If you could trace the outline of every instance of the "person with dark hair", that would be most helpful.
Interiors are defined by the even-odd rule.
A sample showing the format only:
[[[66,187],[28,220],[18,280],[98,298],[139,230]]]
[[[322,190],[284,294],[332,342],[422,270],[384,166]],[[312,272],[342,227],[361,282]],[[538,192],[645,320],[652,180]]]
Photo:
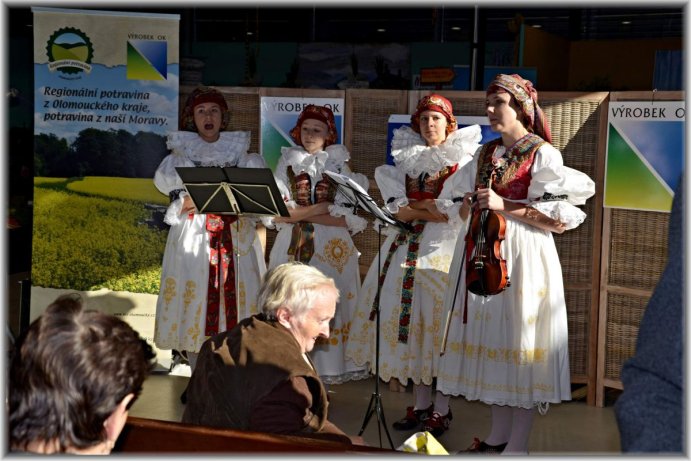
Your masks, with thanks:
[[[342,294],[331,327],[332,336],[328,340],[319,340],[310,355],[324,384],[339,384],[350,380],[367,378],[370,374],[362,367],[345,358],[345,351],[351,319],[360,287],[359,254],[350,235],[363,231],[368,224],[365,218],[357,216],[324,172],[329,171],[345,175],[358,183],[366,191],[368,187],[368,180],[364,175],[352,172],[347,164],[351,156],[345,146],[336,143],[338,134],[333,113],[329,107],[310,104],[305,106],[290,134],[297,146],[283,147],[275,172],[275,178],[291,216],[287,218],[278,217],[265,220],[267,227],[275,226],[278,232],[270,253],[269,268],[275,267],[289,261],[298,261],[314,266],[333,279]]]
[[[454,309],[450,322],[446,351],[440,360],[437,389],[449,395],[462,395],[469,400],[479,400],[491,406],[492,423],[489,435],[483,441],[476,437],[468,452],[526,454],[535,410],[545,413],[551,404],[571,399],[568,351],[567,315],[561,267],[553,235],[578,226],[586,217],[578,207],[595,193],[594,182],[585,174],[565,166],[561,154],[553,145],[549,125],[538,103],[537,92],[529,81],[517,75],[498,74],[486,90],[486,110],[491,128],[502,136],[483,145],[475,155],[475,159],[464,173],[473,181],[474,187],[464,195],[460,212],[466,229],[481,229],[484,209],[494,212],[498,221],[505,223],[503,241],[491,239],[499,245],[501,258],[505,261],[508,283],[504,290],[489,294],[481,290],[470,291],[465,274],[471,272],[470,280],[489,285],[477,263],[487,254],[474,252],[482,243],[482,232],[459,234],[449,275],[451,281],[444,300],[445,312]]]
[[[380,375],[385,382],[395,378],[404,383],[409,379],[413,381],[414,401],[403,418],[393,423],[396,430],[424,430],[438,436],[448,429],[452,416],[448,397],[436,392],[433,403],[432,386],[437,375],[441,337],[442,305],[444,289],[449,284],[448,273],[456,238],[462,226],[458,199],[470,187],[459,181],[464,177],[460,173],[471,160],[481,138],[480,126],[475,125],[459,129],[449,100],[437,93],[421,98],[411,119],[411,126],[396,129],[392,142],[393,164],[376,167],[375,177],[387,209],[401,221],[407,222],[413,229],[409,232],[388,228],[383,230],[386,239],[371,266],[363,283],[356,316],[353,320],[347,353],[356,363],[372,365],[376,360],[376,310],[380,308]]]
[[[685,329],[684,284],[684,260],[685,250],[684,239],[685,181],[682,175],[676,188],[669,220],[668,241],[668,260],[663,273],[649,301],[640,324],[634,356],[624,362],[621,374],[623,391],[616,401],[615,410],[620,436],[622,452],[629,454],[638,453],[683,454],[687,424],[684,405],[685,401],[684,368],[688,362],[684,356]]]
[[[197,366],[191,377],[188,388],[188,402],[181,422],[215,427],[241,429],[273,433],[312,436],[362,443],[362,438],[350,437],[328,420],[328,397],[313,362],[308,355],[320,338],[329,338],[329,323],[335,314],[339,293],[334,281],[315,268],[298,262],[290,262],[271,269],[265,274],[258,298],[262,313],[243,320],[232,329],[208,339],[201,349]]]
[[[143,381],[153,368],[155,355],[151,347],[125,322],[113,316],[98,311],[84,310],[81,298],[75,294],[59,296],[30,326],[18,339],[10,365],[8,393],[9,419],[9,447],[11,452],[90,454],[109,454],[126,421],[129,409],[141,392]]]
[[[159,191],[171,198],[164,220],[170,227],[163,260],[159,296],[157,302],[154,341],[158,349],[183,351],[193,370],[196,360],[196,355],[206,338],[231,328],[240,320],[257,312],[256,300],[260,279],[266,269],[263,246],[257,227],[264,229],[257,219],[245,217],[239,219],[235,216],[198,213],[175,168],[180,167],[240,167],[265,168],[265,162],[259,154],[248,154],[251,133],[244,131],[225,131],[229,122],[229,109],[222,93],[215,88],[198,87],[189,95],[180,115],[180,131],[168,134],[167,146],[172,152],[162,161],[155,174],[154,182]]]

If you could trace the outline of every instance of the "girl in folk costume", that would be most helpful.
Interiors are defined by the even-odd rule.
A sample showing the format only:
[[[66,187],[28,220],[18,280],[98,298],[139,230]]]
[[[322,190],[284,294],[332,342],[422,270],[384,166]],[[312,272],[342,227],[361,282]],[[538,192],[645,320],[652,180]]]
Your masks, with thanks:
[[[172,152],[163,159],[154,176],[154,182],[157,188],[172,199],[164,219],[170,226],[162,267],[161,287],[157,305],[154,339],[157,348],[185,351],[193,371],[196,360],[196,354],[208,337],[231,328],[241,319],[257,313],[256,301],[260,280],[266,269],[261,242],[256,229],[257,220],[226,215],[198,214],[176,171],[175,167],[241,167],[264,168],[266,163],[259,154],[248,154],[251,133],[242,131],[224,132],[229,122],[229,110],[222,92],[208,87],[199,87],[189,95],[180,117],[180,131],[168,134],[167,146]],[[238,267],[233,263],[237,250],[239,262]],[[236,270],[239,280],[236,287]]]
[[[335,280],[340,293],[340,297],[335,316],[331,322],[329,338],[318,342],[310,354],[322,381],[328,384],[338,384],[349,380],[369,377],[367,371],[345,358],[345,345],[348,340],[351,319],[360,287],[359,253],[350,236],[366,229],[367,222],[363,217],[356,216],[343,197],[329,181],[324,172],[329,171],[348,176],[367,191],[368,181],[364,175],[351,172],[348,163],[350,155],[344,145],[336,144],[337,134],[333,112],[327,107],[309,104],[304,108],[290,134],[297,146],[283,147],[275,172],[276,181],[291,214],[290,218],[278,217],[265,221],[268,227],[275,225],[278,232],[270,253],[269,266],[273,268],[285,262],[295,260],[314,266]]]
[[[380,249],[381,269],[379,274],[379,255],[375,258],[363,283],[357,314],[353,321],[347,355],[360,364],[372,365],[376,360],[376,315],[377,303],[380,310],[380,375],[385,382],[395,378],[404,383],[410,378],[414,384],[414,405],[408,407],[405,417],[392,425],[399,430],[427,430],[438,436],[446,430],[452,417],[448,397],[437,392],[432,403],[432,383],[437,374],[441,339],[443,294],[448,284],[448,274],[456,238],[462,226],[459,210],[464,193],[472,190],[472,183],[463,184],[461,172],[471,160],[481,138],[480,126],[476,125],[458,130],[450,101],[435,94],[421,98],[411,119],[411,127],[396,129],[392,142],[392,154],[395,164],[376,167],[375,177],[387,209],[401,220],[413,226],[410,232],[389,228],[382,230],[388,236]],[[377,300],[377,287],[382,291]]]
[[[543,415],[549,404],[571,399],[570,376],[568,356],[567,317],[561,268],[552,234],[577,227],[586,217],[575,205],[583,205],[594,193],[594,182],[586,175],[563,165],[561,153],[552,146],[549,126],[537,101],[537,93],[530,82],[517,75],[496,75],[487,90],[486,110],[492,130],[500,133],[501,137],[482,146],[466,173],[475,179],[476,191],[465,195],[460,215],[466,221],[478,219],[482,209],[494,210],[504,218],[506,226],[501,249],[510,285],[498,294],[487,296],[477,295],[466,290],[466,267],[472,272],[469,250],[464,253],[465,233],[459,235],[450,274],[451,283],[446,294],[445,309],[455,308],[450,323],[447,347],[441,359],[437,385],[442,392],[484,402],[491,405],[492,424],[490,432],[483,441],[476,439],[468,451],[475,452],[525,454],[536,407]]]

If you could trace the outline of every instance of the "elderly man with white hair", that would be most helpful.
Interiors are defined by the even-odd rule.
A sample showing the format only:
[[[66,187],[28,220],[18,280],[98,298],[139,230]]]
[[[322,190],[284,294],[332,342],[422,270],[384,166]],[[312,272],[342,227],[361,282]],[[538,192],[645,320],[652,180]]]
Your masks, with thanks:
[[[258,304],[263,312],[243,320],[230,330],[209,338],[202,346],[197,365],[188,385],[188,401],[182,421],[186,423],[218,427],[297,435],[313,435],[362,443],[361,437],[350,437],[328,420],[328,406],[327,393],[308,354],[319,337],[329,338],[329,321],[334,317],[339,292],[334,281],[313,267],[298,263],[285,263],[274,268],[265,274],[258,296]]]

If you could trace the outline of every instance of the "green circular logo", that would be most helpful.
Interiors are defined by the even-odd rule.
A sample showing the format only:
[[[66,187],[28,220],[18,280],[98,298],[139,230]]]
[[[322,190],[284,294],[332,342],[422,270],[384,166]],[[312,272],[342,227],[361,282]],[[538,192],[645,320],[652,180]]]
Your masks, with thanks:
[[[47,55],[50,63],[49,66],[50,70],[58,70],[67,74],[73,74],[91,70],[90,64],[93,57],[93,46],[88,36],[78,29],[68,27],[62,28],[53,33],[47,44]]]

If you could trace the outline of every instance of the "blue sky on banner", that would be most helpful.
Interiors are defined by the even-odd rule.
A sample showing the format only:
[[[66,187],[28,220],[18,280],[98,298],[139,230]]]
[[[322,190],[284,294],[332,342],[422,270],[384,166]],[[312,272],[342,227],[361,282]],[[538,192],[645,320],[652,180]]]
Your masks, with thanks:
[[[167,80],[128,80],[126,75],[127,69],[126,65],[111,67],[93,63],[91,73],[81,73],[78,78],[68,79],[58,71],[50,72],[46,64],[35,64],[36,95],[35,100],[35,133],[52,133],[72,141],[76,138],[79,132],[86,128],[109,129],[124,129],[133,133],[140,131],[152,132],[163,135],[177,129],[179,65],[169,63]],[[76,91],[84,89],[86,93],[94,92],[96,96],[78,97],[67,97],[61,96],[69,90]],[[77,119],[57,119],[58,116],[45,114],[77,114]],[[66,101],[84,103],[78,108],[66,108]],[[119,97],[126,93],[137,94],[141,98],[125,98]],[[100,107],[90,104],[95,102],[101,103]]]
[[[684,167],[684,136],[685,122],[672,120],[657,121],[653,120],[617,120],[615,126],[623,133],[633,145],[637,153],[647,161],[649,166],[665,184],[671,194],[676,188]]]

